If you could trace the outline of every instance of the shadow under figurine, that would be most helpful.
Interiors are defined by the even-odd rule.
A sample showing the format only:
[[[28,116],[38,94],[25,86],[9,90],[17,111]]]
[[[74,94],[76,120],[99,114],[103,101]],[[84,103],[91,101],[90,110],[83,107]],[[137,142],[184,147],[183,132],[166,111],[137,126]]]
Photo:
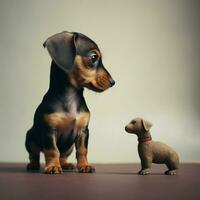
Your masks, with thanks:
[[[137,135],[138,137],[138,150],[139,156],[141,160],[141,165],[142,169],[137,173],[141,175],[146,175],[150,174],[151,170],[151,167],[152,163],[161,164],[165,164],[168,168],[168,170],[164,173],[167,175],[176,175],[179,164],[179,159],[178,155],[175,151],[174,149],[163,143],[155,141],[152,140],[151,136],[150,131],[149,131],[152,126],[152,123],[141,118],[134,118],[125,128],[125,129],[128,133],[132,133]]]

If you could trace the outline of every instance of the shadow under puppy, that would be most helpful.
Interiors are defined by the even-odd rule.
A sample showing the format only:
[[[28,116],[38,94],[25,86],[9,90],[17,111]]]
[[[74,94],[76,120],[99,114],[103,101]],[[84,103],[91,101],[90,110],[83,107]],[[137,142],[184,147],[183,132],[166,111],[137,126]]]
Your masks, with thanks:
[[[139,174],[144,175],[150,174],[151,167],[152,163],[162,164],[166,164],[168,168],[168,169],[165,173],[165,174],[170,175],[176,175],[179,164],[179,158],[177,153],[172,148],[165,144],[160,142],[154,141],[152,140],[151,136],[150,131],[149,131],[153,124],[149,122],[140,118],[134,118],[125,128],[125,129],[128,133],[132,133],[137,135],[138,137],[138,151],[141,162],[142,169],[138,172]]]
[[[97,92],[102,92],[115,84],[113,79],[103,65],[100,51],[96,43],[81,33],[71,32],[65,31],[54,35],[46,40],[44,44],[52,58],[49,88],[42,101],[36,110],[34,117],[34,122],[32,128],[27,132],[25,145],[28,152],[30,161],[27,166],[27,170],[40,170],[40,152],[44,153],[46,164],[45,169],[45,173],[54,174],[61,173],[63,169],[73,169],[74,165],[70,164],[67,159],[73,150],[74,145],[75,143],[76,151],[77,165],[79,172],[91,173],[95,170],[88,162],[87,157],[87,152],[89,133],[88,126],[90,117],[90,113],[85,101],[83,94],[84,87]]]

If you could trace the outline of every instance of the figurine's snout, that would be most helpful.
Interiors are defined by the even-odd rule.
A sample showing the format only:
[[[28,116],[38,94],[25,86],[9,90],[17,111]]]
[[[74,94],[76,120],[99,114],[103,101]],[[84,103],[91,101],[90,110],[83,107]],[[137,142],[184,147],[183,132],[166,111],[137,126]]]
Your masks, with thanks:
[[[125,125],[125,131],[129,133],[131,133],[131,130],[128,124],[126,127]]]

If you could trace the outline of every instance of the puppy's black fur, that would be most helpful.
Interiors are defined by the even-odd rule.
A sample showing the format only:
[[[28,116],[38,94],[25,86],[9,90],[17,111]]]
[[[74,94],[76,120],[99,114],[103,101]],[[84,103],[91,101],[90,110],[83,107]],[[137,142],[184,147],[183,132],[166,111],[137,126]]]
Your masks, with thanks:
[[[72,164],[68,163],[67,158],[71,153],[75,143],[76,149],[77,165],[79,172],[93,172],[95,168],[88,164],[87,157],[87,152],[89,133],[88,126],[90,114],[83,95],[84,87],[88,88],[95,91],[101,92],[114,85],[114,81],[102,64],[101,55],[97,44],[83,34],[77,33],[71,33],[66,31],[52,36],[46,40],[43,47],[47,47],[49,53],[52,59],[49,88],[42,101],[36,110],[34,117],[34,122],[32,128],[27,132],[25,145],[29,155],[30,162],[27,166],[27,170],[38,170],[40,166],[39,158],[40,152],[44,152],[46,163],[45,172],[52,174],[61,173],[63,169],[72,169],[75,167]]]

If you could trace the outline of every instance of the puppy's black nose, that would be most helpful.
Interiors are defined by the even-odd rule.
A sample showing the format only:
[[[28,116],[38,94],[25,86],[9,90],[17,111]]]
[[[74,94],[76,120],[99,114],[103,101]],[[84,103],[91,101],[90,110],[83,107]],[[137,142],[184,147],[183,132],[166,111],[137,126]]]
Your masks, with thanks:
[[[115,82],[111,77],[110,82],[110,87],[114,86],[115,84]]]

